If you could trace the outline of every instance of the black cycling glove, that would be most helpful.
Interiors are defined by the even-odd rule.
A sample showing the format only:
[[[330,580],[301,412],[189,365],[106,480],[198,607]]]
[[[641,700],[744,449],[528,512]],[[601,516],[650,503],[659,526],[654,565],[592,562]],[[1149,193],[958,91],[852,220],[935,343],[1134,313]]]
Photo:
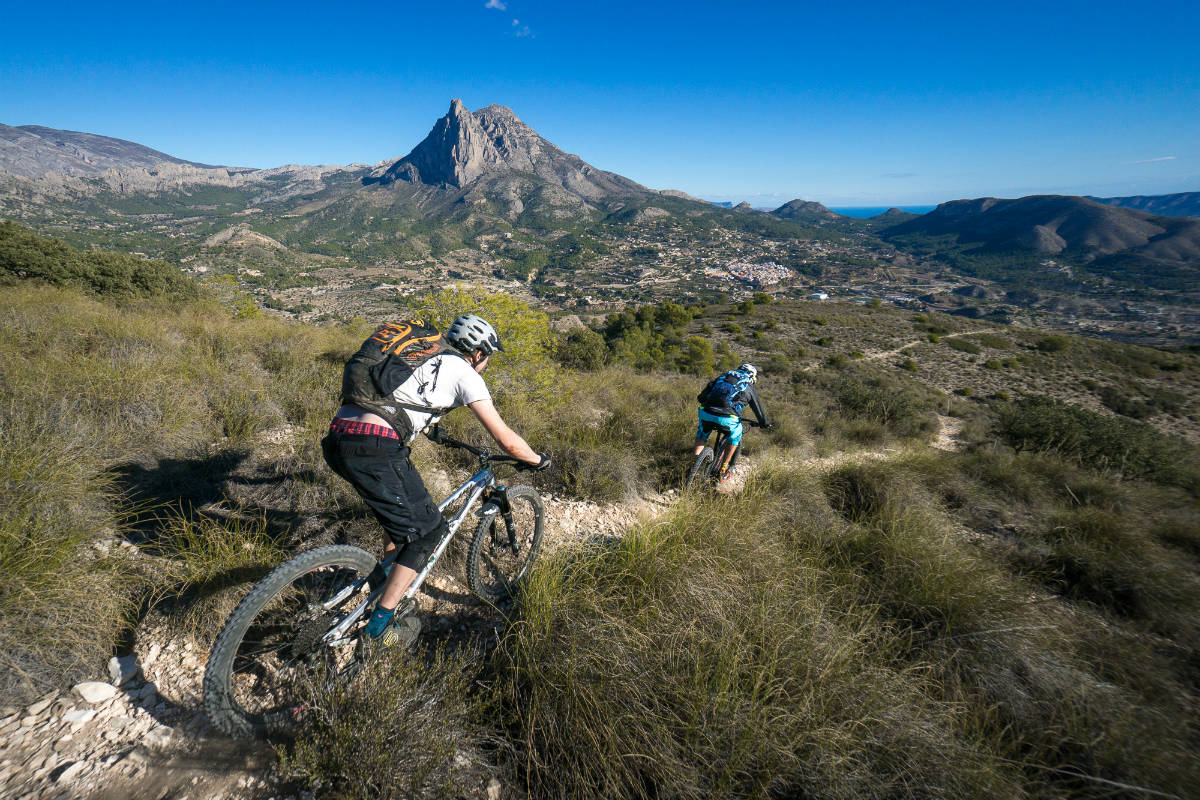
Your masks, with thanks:
[[[548,456],[544,454],[539,454],[540,460],[537,465],[532,465],[531,468],[536,471],[547,471],[552,465],[552,459]]]

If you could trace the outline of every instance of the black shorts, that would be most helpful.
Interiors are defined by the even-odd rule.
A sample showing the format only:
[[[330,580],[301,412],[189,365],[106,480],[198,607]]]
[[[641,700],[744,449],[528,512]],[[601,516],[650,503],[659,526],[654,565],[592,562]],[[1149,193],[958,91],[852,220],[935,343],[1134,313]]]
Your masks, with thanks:
[[[441,536],[446,530],[446,523],[410,460],[410,448],[400,444],[399,440],[370,435],[341,433],[330,431],[321,442],[325,459],[333,471],[351,484],[374,514],[390,540],[401,549],[396,562],[419,572],[424,566]]]

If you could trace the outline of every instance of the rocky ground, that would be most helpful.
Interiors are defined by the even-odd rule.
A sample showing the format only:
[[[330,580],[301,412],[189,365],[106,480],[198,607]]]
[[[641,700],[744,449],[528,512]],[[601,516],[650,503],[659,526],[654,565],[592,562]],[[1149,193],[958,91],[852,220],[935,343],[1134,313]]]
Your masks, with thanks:
[[[207,653],[166,618],[148,618],[141,627],[132,654],[110,661],[108,681],[82,682],[66,692],[50,693],[25,708],[0,708],[0,798],[16,800],[55,800],[70,798],[149,798],[153,800],[210,800],[272,797],[268,776],[274,753],[264,744],[231,741],[213,729],[202,712],[200,687]],[[614,539],[632,526],[659,514],[673,500],[671,493],[609,506],[546,495],[545,551]],[[454,646],[472,646],[499,629],[495,612],[475,600],[458,576],[462,571],[444,570],[427,581],[419,602],[424,636]],[[480,786],[481,799],[497,793],[498,786]]]

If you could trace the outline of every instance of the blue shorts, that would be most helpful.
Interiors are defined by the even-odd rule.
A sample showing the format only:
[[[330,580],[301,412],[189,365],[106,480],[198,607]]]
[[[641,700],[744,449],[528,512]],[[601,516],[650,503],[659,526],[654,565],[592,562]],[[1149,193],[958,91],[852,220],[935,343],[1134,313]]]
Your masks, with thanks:
[[[728,433],[728,441],[730,445],[735,446],[739,445],[742,436],[743,426],[738,416],[721,416],[712,414],[701,408],[698,411],[699,423],[696,435],[697,441],[707,440],[713,430],[720,429]]]

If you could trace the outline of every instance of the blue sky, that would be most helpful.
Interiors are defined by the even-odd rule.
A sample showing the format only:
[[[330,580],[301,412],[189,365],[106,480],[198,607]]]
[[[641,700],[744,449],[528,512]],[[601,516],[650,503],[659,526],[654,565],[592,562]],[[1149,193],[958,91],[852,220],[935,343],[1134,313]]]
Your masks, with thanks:
[[[445,0],[439,3],[336,3],[28,3],[6,9],[0,36],[0,123],[38,124],[130,139],[180,157],[203,162],[267,167],[287,163],[369,163],[402,156],[423,137],[455,96],[472,108],[504,103],[558,147],[654,188],[677,188],[705,198],[774,205],[797,196],[834,205],[926,204],[965,197],[1061,193],[1113,195],[1200,191],[1200,3],[1168,1],[1139,5],[1124,2],[896,3],[534,2],[530,0]]]

